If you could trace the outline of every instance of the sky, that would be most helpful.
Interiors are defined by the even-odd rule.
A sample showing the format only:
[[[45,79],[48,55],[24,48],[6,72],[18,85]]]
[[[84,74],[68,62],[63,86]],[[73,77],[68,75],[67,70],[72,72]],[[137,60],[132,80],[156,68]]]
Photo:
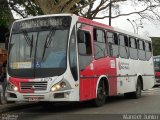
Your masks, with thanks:
[[[134,33],[134,29],[132,25],[133,24],[136,30],[136,26],[134,22],[133,21],[134,19],[136,23],[139,24],[140,24],[140,20],[136,20],[136,17],[134,16],[124,16],[126,17],[121,17],[114,19],[112,19],[112,23],[111,23],[113,27],[118,28],[124,30],[126,30],[130,32]],[[138,28],[138,34],[143,36],[154,37],[160,37],[160,23],[155,24],[149,21],[145,21],[142,26],[143,26],[143,28],[139,27]],[[101,20],[99,19],[95,20],[95,21],[103,23],[108,25],[109,24],[108,19],[108,18]],[[129,20],[133,23],[131,24],[130,22],[126,19],[131,19]]]
[[[139,16],[135,14],[134,15],[118,17],[119,18],[112,19],[112,26],[120,29],[126,30],[130,32],[133,32],[134,34],[134,29],[132,25],[133,24],[136,30],[136,27],[137,29],[136,24],[137,24],[140,24],[140,16]],[[143,28],[139,27],[138,28],[138,34],[143,36],[154,37],[160,37],[160,21],[159,23],[151,22],[147,20],[143,20],[142,23]],[[145,7],[144,5],[135,3],[136,4],[129,2],[131,1],[126,1],[128,2],[121,3],[120,8],[119,8],[122,14],[123,13],[129,13],[134,11],[137,10],[137,11],[141,10]],[[100,20],[94,20],[105,24],[109,24],[108,19],[109,18],[107,18],[102,20],[98,19]],[[132,23],[132,24],[127,20],[128,18]],[[135,24],[133,21],[133,20],[137,23]],[[97,0],[98,3],[99,0]],[[135,7],[132,6],[137,6]],[[103,14],[102,15],[103,17]]]

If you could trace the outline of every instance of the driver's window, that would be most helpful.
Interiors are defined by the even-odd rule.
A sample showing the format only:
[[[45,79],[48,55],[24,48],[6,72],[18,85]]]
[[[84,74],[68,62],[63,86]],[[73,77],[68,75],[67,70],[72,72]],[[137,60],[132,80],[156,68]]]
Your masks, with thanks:
[[[80,70],[83,70],[84,69],[91,63],[92,59],[92,49],[91,40],[91,36],[90,31],[85,30],[86,27],[87,29],[88,25],[83,25],[85,24],[78,23],[77,26],[77,39],[78,43],[79,59],[79,64]]]
[[[92,50],[90,49],[92,48],[91,45],[91,37],[89,32],[88,31],[80,30],[79,28],[78,33],[78,42],[79,54],[84,55],[91,55],[92,51],[91,53]]]

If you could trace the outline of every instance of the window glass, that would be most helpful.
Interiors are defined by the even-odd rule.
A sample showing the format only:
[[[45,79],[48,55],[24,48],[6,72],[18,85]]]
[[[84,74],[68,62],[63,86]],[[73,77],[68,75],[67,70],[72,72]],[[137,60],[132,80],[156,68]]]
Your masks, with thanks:
[[[130,38],[129,42],[129,44],[130,42],[129,47],[133,48],[137,48],[137,43],[135,38]]]
[[[119,55],[119,53],[118,46],[119,48],[118,43],[118,38],[116,33],[111,32],[107,32],[107,36],[108,46],[109,55],[113,57],[118,57]]]
[[[105,36],[104,31],[97,29],[92,30],[94,31],[94,41],[101,42],[103,42],[104,44],[105,40]]]
[[[145,49],[144,41],[142,40],[138,40],[138,46],[139,50],[138,51],[138,55],[140,60],[146,60]]]
[[[125,40],[123,35],[119,35],[119,42],[121,46],[125,46]]]
[[[83,55],[91,55],[91,37],[89,32],[81,30],[78,31],[82,33],[80,33],[81,36],[80,37],[82,38],[78,39],[78,43],[79,53]]]
[[[94,29],[94,53],[95,59],[101,58],[107,55],[106,47],[105,40],[105,35],[103,30]]]
[[[139,40],[139,49],[141,50],[145,50],[145,45],[143,40]]]
[[[88,32],[88,28],[87,31],[84,29],[91,27],[89,26],[84,24],[78,23],[77,26],[77,38],[78,42],[79,58],[79,69],[82,70],[86,68],[92,61],[92,53],[91,40],[91,36],[89,30]]]
[[[120,47],[119,46],[120,57],[124,58],[128,58],[128,38],[127,37],[123,35],[119,35],[119,39]]]
[[[149,60],[150,59],[152,55],[152,51],[151,44],[150,42],[145,42],[146,55],[146,59]]]
[[[129,41],[129,48],[130,46],[129,50],[130,58],[132,59],[136,59],[137,61],[138,57],[138,52],[137,47],[137,43],[135,38],[130,38]]]
[[[145,42],[145,45],[146,51],[151,52],[152,50],[151,43],[149,42]]]

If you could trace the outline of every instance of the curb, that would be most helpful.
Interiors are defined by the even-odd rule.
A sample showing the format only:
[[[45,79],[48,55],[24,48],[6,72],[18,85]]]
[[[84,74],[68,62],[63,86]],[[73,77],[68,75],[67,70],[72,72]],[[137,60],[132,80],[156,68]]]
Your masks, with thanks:
[[[0,114],[7,112],[14,111],[14,110],[18,110],[26,108],[31,107],[38,105],[38,103],[14,103],[12,104],[13,103],[9,104],[0,105]]]

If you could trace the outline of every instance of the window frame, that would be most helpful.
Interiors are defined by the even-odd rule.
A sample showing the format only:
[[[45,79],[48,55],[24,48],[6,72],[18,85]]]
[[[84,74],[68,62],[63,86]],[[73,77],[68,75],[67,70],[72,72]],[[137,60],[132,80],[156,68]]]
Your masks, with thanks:
[[[92,56],[93,52],[92,47],[92,41],[91,32],[83,29],[79,29],[81,30],[85,33],[89,33],[90,37],[90,41],[91,53],[89,54],[83,54],[79,52],[79,45],[78,46],[78,54],[84,56]],[[77,44],[80,44],[79,43],[77,39]]]
[[[129,39],[128,35],[121,33],[118,34],[119,50],[119,55],[120,57],[125,59],[129,59]],[[122,56],[121,57],[120,49],[121,47],[125,47],[126,50],[127,48],[127,58],[126,58]],[[124,45],[120,45],[120,36],[124,36]],[[126,46],[125,36],[127,39],[128,46]]]
[[[109,30],[106,30],[105,35],[106,33],[106,40],[107,48],[108,56],[111,57],[119,58],[120,55],[119,50],[119,45],[118,36],[118,32]],[[116,56],[111,55],[110,53],[110,49],[109,46],[112,45],[117,45],[118,49],[117,53],[118,51],[118,55]],[[113,33],[111,34],[116,35],[117,44],[114,43],[116,43],[115,40],[115,36],[112,42],[109,42],[108,39],[107,33]]]
[[[93,43],[94,55],[94,59],[96,60],[102,58],[104,58],[108,56],[108,52],[106,42],[107,44],[106,34],[106,30],[96,27],[93,27]],[[106,54],[104,56],[100,57],[96,57],[95,54],[95,43],[94,45],[95,39],[94,40],[95,36],[94,33],[95,31],[94,30],[98,30],[103,32],[104,36],[104,42],[101,42],[97,40],[97,37],[96,39],[97,41],[95,42],[102,43],[105,45],[105,52]]]
[[[129,36],[129,58],[133,59],[134,60],[138,60],[139,59],[138,52],[138,42],[136,37]],[[130,52],[132,48],[133,49],[137,50],[137,58],[135,58],[131,57],[131,56]],[[135,47],[135,48],[131,46],[131,39],[134,39]]]
[[[152,42],[150,41],[145,41],[145,56],[147,61],[151,60],[150,59],[153,55],[152,48],[153,50],[152,46]],[[147,59],[147,52],[150,52],[151,54],[150,58]],[[147,51],[146,46],[147,42],[148,43],[149,51]]]
[[[139,39],[137,39],[138,49],[138,59],[144,61],[146,61],[146,56],[145,45],[145,40],[137,38]],[[144,51],[145,55],[144,54],[145,58],[145,59],[141,59],[139,56],[139,53],[140,51]],[[143,49],[140,49],[140,46],[139,41],[143,41],[142,42]]]

